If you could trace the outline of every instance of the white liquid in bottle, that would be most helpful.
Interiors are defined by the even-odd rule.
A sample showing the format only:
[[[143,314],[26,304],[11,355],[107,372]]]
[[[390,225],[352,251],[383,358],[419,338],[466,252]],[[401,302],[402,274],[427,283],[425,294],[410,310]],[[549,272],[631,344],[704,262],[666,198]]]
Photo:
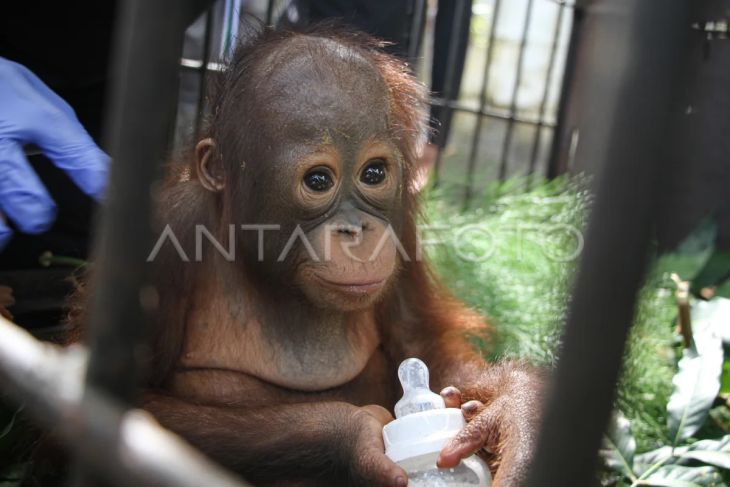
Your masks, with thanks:
[[[386,455],[405,469],[409,477],[409,487],[430,486],[491,486],[491,476],[487,464],[478,457],[473,455],[463,460],[454,468],[440,469],[435,466],[439,453],[446,443],[464,427],[465,423],[461,410],[456,408],[446,408],[442,397],[429,389],[429,374],[427,366],[418,358],[410,358],[400,363],[398,375],[405,394],[395,405],[395,420],[384,427],[383,436],[386,449]]]

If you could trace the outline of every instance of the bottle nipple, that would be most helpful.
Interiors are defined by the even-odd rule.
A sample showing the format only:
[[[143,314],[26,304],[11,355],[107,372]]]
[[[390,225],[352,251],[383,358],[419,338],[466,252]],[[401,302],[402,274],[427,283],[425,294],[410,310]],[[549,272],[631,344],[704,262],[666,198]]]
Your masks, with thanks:
[[[403,397],[396,403],[394,410],[396,418],[401,418],[410,414],[435,409],[445,409],[445,402],[441,396],[431,391],[429,387],[429,372],[427,367],[424,362],[416,358],[410,358],[403,361],[400,365],[398,371],[398,376],[402,386],[404,393]]]

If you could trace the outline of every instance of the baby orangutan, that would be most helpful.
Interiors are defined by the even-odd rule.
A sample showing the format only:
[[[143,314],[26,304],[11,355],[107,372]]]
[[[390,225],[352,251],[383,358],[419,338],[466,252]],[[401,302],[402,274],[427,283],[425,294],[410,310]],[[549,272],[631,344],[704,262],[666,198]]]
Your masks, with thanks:
[[[462,408],[468,425],[440,454],[439,467],[451,467],[476,451],[489,452],[496,487],[519,485],[524,479],[535,441],[542,384],[540,373],[519,362],[486,363],[465,340],[466,333],[484,331],[485,321],[453,298],[439,283],[418,251],[416,195],[409,187],[424,134],[425,92],[402,62],[382,52],[378,42],[361,34],[320,27],[303,34],[265,29],[238,48],[216,85],[206,132],[190,155],[190,164],[170,177],[158,201],[160,237],[150,255],[159,293],[152,371],[143,405],[163,424],[215,459],[257,485],[407,485],[407,474],[385,456],[381,434],[401,393],[396,372],[401,360],[418,356],[430,366],[432,389],[442,390],[448,406]]]

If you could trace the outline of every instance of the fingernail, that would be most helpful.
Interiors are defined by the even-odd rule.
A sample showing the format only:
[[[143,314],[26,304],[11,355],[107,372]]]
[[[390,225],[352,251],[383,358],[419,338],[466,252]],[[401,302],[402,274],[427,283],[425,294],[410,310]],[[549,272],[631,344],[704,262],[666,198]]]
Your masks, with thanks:
[[[474,402],[469,401],[471,402],[464,403],[462,406],[462,410],[467,413],[471,413],[475,412],[477,408],[477,404]]]
[[[395,486],[398,487],[406,487],[407,485],[407,479],[402,476],[397,476],[395,479]]]
[[[453,387],[450,386],[442,390],[441,394],[444,395],[451,396],[456,394],[456,389]]]

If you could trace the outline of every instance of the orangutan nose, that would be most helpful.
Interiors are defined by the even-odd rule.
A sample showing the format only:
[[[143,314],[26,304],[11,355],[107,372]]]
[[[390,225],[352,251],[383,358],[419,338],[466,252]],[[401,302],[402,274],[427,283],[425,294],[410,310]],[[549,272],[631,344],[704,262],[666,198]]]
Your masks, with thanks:
[[[367,217],[361,212],[354,208],[345,208],[340,211],[338,215],[334,217],[331,225],[334,235],[344,235],[352,237],[360,237],[364,231],[368,229],[369,225]]]
[[[333,231],[338,234],[342,234],[354,237],[361,235],[364,228],[363,224],[338,223],[333,225]]]

